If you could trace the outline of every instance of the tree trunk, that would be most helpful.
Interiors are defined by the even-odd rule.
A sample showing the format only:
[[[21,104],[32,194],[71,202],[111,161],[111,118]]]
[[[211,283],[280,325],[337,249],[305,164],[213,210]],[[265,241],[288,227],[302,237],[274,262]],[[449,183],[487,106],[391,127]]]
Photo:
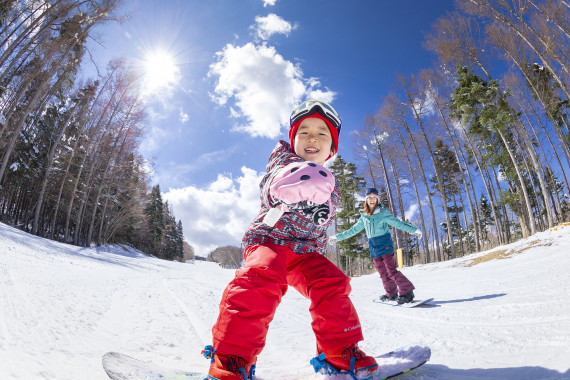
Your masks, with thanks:
[[[30,101],[23,110],[19,114],[20,116],[16,122],[15,125],[13,134],[9,141],[7,146],[5,152],[0,169],[0,184],[4,178],[5,170],[6,168],[17,140],[20,136],[20,132],[21,132],[26,122],[26,116],[31,110],[35,106],[35,102],[41,97],[43,92],[49,83],[45,80],[39,87],[34,95]]]
[[[567,159],[570,165],[570,152],[564,138],[560,132],[555,119],[551,114],[548,106],[543,99],[541,92],[536,88],[532,80],[527,74],[527,65],[521,63],[517,57],[507,49],[506,45],[502,45],[504,50],[519,69],[525,78],[527,83],[531,88],[534,94],[543,106],[545,111],[553,123],[553,126],[556,130],[559,139],[567,156]],[[526,131],[523,126],[521,133],[524,140],[527,146],[527,150],[532,160],[539,179],[544,199],[548,198],[543,173],[536,157],[532,149],[532,144]],[[545,205],[548,215],[548,219],[549,227],[553,227],[554,222],[551,210],[551,206],[547,200]],[[532,127],[532,123],[527,115],[520,98],[515,95],[515,98],[519,104],[519,107],[527,119],[530,126]],[[534,109],[530,104],[528,98],[527,101],[541,124],[542,124]],[[562,172],[565,178],[567,187],[570,190],[566,176],[562,168]],[[521,89],[519,88],[519,92],[526,99]],[[556,151],[553,146],[554,153],[556,153]],[[547,136],[550,142],[550,136]]]
[[[550,14],[546,12],[536,4],[536,2],[532,0],[527,0],[529,4],[530,4],[540,13],[544,20],[546,20],[550,22],[557,27],[560,32],[564,34],[567,39],[570,39],[570,31],[563,22],[559,22],[558,17],[557,19],[556,15]],[[564,2],[562,1],[559,3],[561,4]]]
[[[109,200],[109,196],[105,197],[105,201],[103,209],[101,213],[100,221],[97,239],[97,244],[99,247],[102,243],[102,238],[105,221],[106,217],[106,213]]]
[[[418,113],[415,103],[411,96],[403,78],[400,81],[405,92],[409,102],[410,107],[413,109],[416,121],[421,130],[423,136],[432,162],[435,173],[439,191],[442,198],[442,204],[448,228],[447,229],[447,234],[450,246],[451,254],[452,259],[456,258],[456,253],[450,226],[451,226],[451,222],[447,203],[448,201],[442,181],[439,169],[435,163],[434,154],[423,124],[421,117]]]
[[[482,166],[480,162],[476,151],[472,144],[471,140],[467,134],[462,123],[461,125],[462,129],[468,145],[472,153],[473,158],[474,158],[486,190],[492,211],[494,221],[497,229],[497,233],[499,240],[499,244],[503,244],[504,242],[501,225],[497,216],[495,205],[494,198],[488,183],[485,177]]]
[[[522,190],[524,198],[525,203],[529,214],[529,223],[532,236],[536,233],[536,227],[533,213],[529,198],[522,174],[513,153],[511,148],[508,143],[502,131],[500,130],[496,130],[501,138],[506,149],[517,174],[518,180]]]
[[[9,142],[5,154],[0,171],[0,184],[3,178],[8,161],[11,155],[16,141],[19,137],[19,135],[25,124],[28,115],[34,107],[38,105],[39,100],[43,98],[47,93],[48,86],[50,81],[53,77],[60,66],[55,64],[50,67],[48,71],[39,74],[40,76],[40,82],[36,91],[24,109],[18,113],[22,116],[15,123],[14,133]],[[61,57],[68,57],[71,51],[77,44],[69,44],[61,55]],[[52,52],[48,59],[52,59],[56,55]],[[12,110],[16,105],[18,99],[13,103]],[[45,65],[47,66],[50,62],[46,60]],[[11,121],[12,117],[7,117],[8,121]],[[38,76],[34,76],[34,79],[38,79]],[[85,33],[87,32],[88,28],[86,28]],[[29,83],[31,83],[31,79],[29,79]]]
[[[442,120],[452,144],[457,163],[461,169],[461,178],[464,185],[465,191],[468,197],[471,217],[474,229],[476,245],[476,250],[480,252],[480,233],[479,229],[480,223],[478,216],[477,208],[473,204],[473,203],[465,175],[465,171],[467,167],[467,163],[464,169],[462,162],[459,156],[458,151],[457,142],[451,132],[451,130],[446,118],[443,113],[443,110],[436,96],[434,96],[434,103]],[[468,226],[467,219],[465,220],[466,226]],[[466,217],[464,211],[464,215],[466,219]],[[473,195],[476,197],[476,194]]]
[[[539,145],[541,151],[544,158],[546,162],[546,167],[553,173],[548,162],[548,156],[541,140],[534,126],[531,122],[530,118],[525,114],[528,122],[533,134],[534,139]],[[566,185],[567,189],[569,189],[564,167],[562,166],[560,158],[554,146],[551,141],[550,137],[547,134],[548,141],[550,142],[553,153],[557,161],[559,166]],[[551,203],[555,206],[555,209],[557,216],[555,219],[555,224],[559,218],[561,214],[560,200],[559,202],[558,192],[556,192],[556,196],[557,200],[551,199]],[[529,108],[533,113],[537,117],[536,111],[529,103]],[[542,120],[539,118],[537,118],[538,122],[542,125]],[[553,194],[549,191],[550,195]]]
[[[558,75],[552,66],[543,54],[513,22],[495,8],[493,6],[489,0],[482,0],[477,2],[477,6],[484,7],[484,11],[490,11],[492,15],[495,19],[511,29],[534,53],[541,61],[544,66],[549,70],[565,95],[567,99],[570,99],[570,93],[565,83]],[[548,46],[536,32],[533,28],[528,25],[520,16],[510,10],[510,6],[506,6],[505,8],[531,32],[536,39],[541,42],[541,43],[546,50],[550,50]],[[561,67],[565,67],[562,62]]]
[[[396,193],[398,198],[398,202],[400,210],[400,215],[402,220],[405,220],[405,212],[403,204],[401,191],[401,187],[399,179],[399,171],[394,161],[393,156],[392,158],[390,154],[390,160],[392,171],[393,174],[395,179]],[[409,247],[407,243],[406,243],[405,247],[405,249],[409,251]],[[394,203],[394,209],[396,209],[396,205]],[[406,238],[406,242],[409,241]],[[396,213],[393,214],[396,215]]]
[[[48,153],[46,167],[40,188],[39,196],[38,196],[33,223],[32,234],[36,235],[38,230],[38,225],[44,197],[46,190],[49,177],[52,170],[56,152],[62,140],[63,136],[67,131],[72,119],[76,115],[76,111],[80,105],[84,107],[87,99],[84,98],[76,103],[69,112],[52,146]]]
[[[469,254],[472,253],[471,248],[471,242],[469,234],[469,225],[466,213],[465,208],[464,202],[460,187],[458,182],[456,180],[456,185],[458,190],[458,194],[461,206],[461,208],[463,215],[465,226],[465,233],[467,236],[467,249]],[[463,236],[462,236],[460,241],[462,242],[462,255],[465,255],[465,252],[463,244]],[[457,215],[458,221],[459,219],[459,215]],[[476,230],[475,227],[474,225],[474,230]],[[458,164],[460,165],[459,161]],[[454,200],[455,202],[455,197]]]
[[[539,183],[541,191],[547,218],[548,226],[550,228],[554,227],[553,205],[550,202],[549,196],[544,175],[543,168],[538,159],[531,140],[527,130],[521,125],[520,132],[526,145],[526,149],[531,159],[534,170],[538,178]]]
[[[402,125],[406,130],[409,136],[416,155],[422,176],[422,179],[425,186],[428,200],[428,203],[431,213],[434,231],[434,237],[436,245],[436,257],[437,261],[442,261],[442,255],[439,238],[437,221],[435,216],[435,212],[432,200],[431,193],[423,165],[422,159],[420,155],[419,150],[414,139],[412,134],[406,121],[402,110],[400,108],[399,112],[401,113],[402,121]],[[421,201],[419,205],[421,209]]]
[[[426,263],[430,263],[429,237],[428,236],[423,213],[421,200],[418,189],[417,185],[417,181],[415,176],[413,167],[407,149],[404,149],[408,166],[412,180],[412,181],[420,215],[421,227],[423,232],[425,236],[422,240],[424,248],[426,259]],[[399,128],[396,128],[401,142],[403,147],[405,147],[405,141]],[[436,258],[434,254],[434,261]]]
[[[370,173],[370,177],[374,188],[377,188],[375,177],[373,173],[373,170],[372,165],[370,161],[368,150],[369,149],[365,148],[367,161],[368,163],[368,168]]]
[[[391,186],[386,167],[385,162],[383,150],[381,146],[382,142],[379,141],[376,131],[374,131],[374,136],[376,144],[377,149],[379,154],[380,168],[381,168],[386,186],[386,190],[388,195],[389,205],[389,210],[395,217],[397,214],[391,189]],[[397,248],[401,248],[400,236],[397,229],[394,229],[396,244]]]

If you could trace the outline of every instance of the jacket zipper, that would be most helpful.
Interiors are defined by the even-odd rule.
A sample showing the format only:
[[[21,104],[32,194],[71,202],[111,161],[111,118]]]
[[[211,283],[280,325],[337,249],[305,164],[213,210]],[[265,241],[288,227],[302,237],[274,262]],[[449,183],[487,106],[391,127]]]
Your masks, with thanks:
[[[308,238],[311,233],[315,227],[315,225],[312,225],[309,231],[308,232],[302,239],[304,239]],[[299,252],[303,252],[302,251],[306,244],[307,243],[303,242],[299,250]]]

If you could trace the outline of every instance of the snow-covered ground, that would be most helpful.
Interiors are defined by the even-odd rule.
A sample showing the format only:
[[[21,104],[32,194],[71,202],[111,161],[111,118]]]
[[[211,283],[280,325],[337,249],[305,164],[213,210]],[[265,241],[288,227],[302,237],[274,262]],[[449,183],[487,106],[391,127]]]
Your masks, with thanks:
[[[211,326],[217,315],[218,305],[223,290],[235,271],[222,269],[213,263],[200,262],[183,264],[159,260],[121,247],[79,248],[31,236],[0,223],[0,379],[106,379],[100,360],[106,351],[118,351],[163,366],[206,372],[209,363],[199,353],[211,340]],[[490,252],[441,263],[421,265],[402,269],[416,287],[416,298],[435,297],[434,306],[412,309],[392,307],[371,302],[382,292],[378,274],[352,279],[352,297],[361,318],[365,339],[360,345],[366,353],[380,354],[402,345],[423,344],[432,347],[431,362],[401,379],[570,379],[570,226],[564,226],[494,250],[508,258],[469,265]],[[284,298],[270,327],[266,348],[258,359],[257,374],[262,380],[325,379],[314,373],[308,361],[314,354],[315,341],[310,327],[309,302],[291,288]]]

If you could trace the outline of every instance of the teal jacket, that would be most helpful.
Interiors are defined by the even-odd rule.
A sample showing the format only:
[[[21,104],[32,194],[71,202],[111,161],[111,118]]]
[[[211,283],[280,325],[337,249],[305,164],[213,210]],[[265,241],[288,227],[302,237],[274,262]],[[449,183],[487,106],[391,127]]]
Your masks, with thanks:
[[[336,235],[338,242],[356,235],[364,229],[366,232],[367,238],[370,239],[384,235],[389,234],[390,232],[389,226],[402,230],[409,233],[414,233],[417,229],[416,227],[397,218],[387,210],[379,206],[378,206],[370,216],[361,211],[361,216],[354,226],[347,230]]]

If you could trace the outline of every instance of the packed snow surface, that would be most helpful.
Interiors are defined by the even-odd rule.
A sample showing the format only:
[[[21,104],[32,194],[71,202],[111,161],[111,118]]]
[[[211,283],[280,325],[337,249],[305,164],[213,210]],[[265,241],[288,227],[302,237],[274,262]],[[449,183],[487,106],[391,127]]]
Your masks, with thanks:
[[[120,246],[85,248],[66,245],[32,236],[0,223],[0,379],[106,379],[100,360],[105,352],[117,351],[161,366],[205,372],[209,363],[199,352],[211,341],[211,327],[217,316],[219,302],[224,288],[235,273],[210,262],[180,263],[163,261]],[[418,370],[405,375],[400,379],[570,379],[570,226],[562,226],[503,247],[453,260],[404,268],[403,272],[416,286],[416,299],[435,297],[431,307],[400,308],[371,302],[382,293],[380,278],[375,274],[352,279],[351,297],[359,313],[365,338],[359,345],[365,352],[376,356],[400,346],[420,344],[432,347],[432,359]],[[309,302],[291,288],[283,299],[270,328],[265,349],[259,357],[256,374],[262,380],[326,379],[314,372],[308,361],[314,356],[315,341],[310,325]]]

